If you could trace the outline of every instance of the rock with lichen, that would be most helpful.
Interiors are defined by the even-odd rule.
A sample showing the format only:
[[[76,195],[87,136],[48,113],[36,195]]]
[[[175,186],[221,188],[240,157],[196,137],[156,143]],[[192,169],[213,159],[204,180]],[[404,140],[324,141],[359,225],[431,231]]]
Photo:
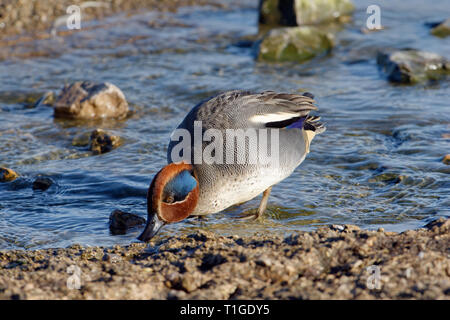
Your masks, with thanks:
[[[121,141],[119,137],[111,134],[101,129],[96,129],[91,133],[90,138],[89,149],[95,154],[101,154],[109,152],[120,145]]]
[[[411,84],[428,80],[436,80],[447,76],[450,72],[450,64],[447,59],[435,53],[410,49],[402,49],[404,50],[378,52],[377,59],[378,64],[386,74],[389,81],[399,83]]]
[[[433,26],[430,32],[435,36],[443,38],[450,36],[450,18],[442,22],[437,24],[438,25]]]
[[[333,38],[332,34],[324,31],[319,28],[311,26],[303,26],[301,27],[278,28],[272,30],[266,34],[259,46],[258,59],[262,61],[268,61],[277,62],[288,61],[303,62],[319,55],[328,53],[333,48]]]
[[[277,25],[288,26],[316,24],[333,21],[346,21],[354,10],[354,6],[350,0],[260,0],[259,11],[259,23],[266,25]]]
[[[18,176],[18,174],[13,170],[8,168],[2,167],[0,167],[0,182],[9,182],[15,180]]]
[[[73,83],[64,87],[54,103],[54,116],[58,118],[85,119],[120,118],[124,118],[127,114],[129,109],[128,104],[122,91],[117,87],[110,83],[96,83],[88,81]]]

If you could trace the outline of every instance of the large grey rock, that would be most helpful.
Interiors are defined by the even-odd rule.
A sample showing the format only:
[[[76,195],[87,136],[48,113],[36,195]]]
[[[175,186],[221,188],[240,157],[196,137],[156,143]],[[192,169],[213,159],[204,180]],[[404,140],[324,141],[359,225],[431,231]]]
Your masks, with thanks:
[[[285,61],[303,62],[317,55],[329,52],[333,46],[333,37],[331,33],[325,32],[316,27],[310,26],[304,26],[300,27],[296,27],[280,28],[274,29],[267,33],[260,44],[259,48],[258,59],[264,61],[280,62]]]
[[[290,26],[312,24],[316,24],[333,21],[340,20],[346,21],[354,10],[354,6],[350,0],[260,0],[259,11],[259,23],[267,25],[277,25]]]
[[[111,83],[95,83],[88,81],[76,82],[70,85],[64,87],[54,103],[54,116],[60,118],[90,119],[111,118],[122,118],[126,116],[129,109],[124,95],[120,89]]]
[[[431,29],[431,34],[435,35],[436,36],[444,38],[445,37],[450,36],[450,18],[438,24]]]
[[[393,82],[410,84],[430,80],[436,80],[449,74],[450,68],[449,62],[443,57],[437,54],[429,52],[410,49],[405,49],[392,52],[378,52],[377,58],[377,62],[386,74],[389,81]]]

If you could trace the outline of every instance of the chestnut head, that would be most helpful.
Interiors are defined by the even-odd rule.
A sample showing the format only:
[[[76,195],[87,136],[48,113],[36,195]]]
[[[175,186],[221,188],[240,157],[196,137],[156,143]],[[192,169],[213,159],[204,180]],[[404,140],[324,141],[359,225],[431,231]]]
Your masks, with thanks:
[[[197,204],[199,195],[199,185],[192,165],[184,163],[172,163],[167,165],[156,174],[151,183],[147,193],[147,209],[148,215],[147,224],[144,230],[138,239],[142,241],[147,241],[157,234],[161,227],[167,224],[181,221],[189,216],[194,210]]]

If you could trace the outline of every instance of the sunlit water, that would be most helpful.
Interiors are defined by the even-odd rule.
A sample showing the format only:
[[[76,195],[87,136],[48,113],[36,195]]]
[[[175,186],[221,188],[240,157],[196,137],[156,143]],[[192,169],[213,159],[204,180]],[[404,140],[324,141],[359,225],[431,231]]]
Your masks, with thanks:
[[[229,89],[271,90],[289,92],[313,92],[328,130],[314,140],[310,153],[302,165],[287,179],[273,188],[267,214],[262,221],[252,222],[235,219],[240,213],[257,207],[259,198],[211,216],[204,220],[193,219],[166,227],[160,236],[191,232],[199,228],[212,230],[220,234],[252,235],[256,232],[286,234],[296,230],[310,230],[328,224],[356,224],[363,228],[399,231],[420,227],[433,219],[450,216],[450,166],[442,164],[442,157],[450,151],[450,140],[443,135],[450,132],[449,81],[413,86],[401,86],[388,83],[378,69],[375,59],[377,49],[387,47],[424,49],[450,57],[450,41],[431,36],[424,23],[438,21],[450,17],[449,1],[399,1],[382,3],[382,20],[385,30],[368,34],[359,32],[367,19],[366,9],[371,1],[358,1],[354,18],[337,37],[337,46],[332,54],[301,64],[268,64],[255,62],[253,49],[245,40],[257,34],[257,0],[226,9],[207,7],[182,8],[176,13],[146,12],[131,16],[119,15],[99,22],[91,21],[84,24],[85,30],[68,36],[22,43],[9,47],[0,47],[10,57],[0,62],[0,165],[12,168],[22,175],[14,182],[0,184],[0,249],[62,247],[75,243],[98,245],[130,244],[141,231],[135,228],[125,235],[112,236],[108,228],[109,213],[116,208],[146,217],[146,190],[153,176],[166,162],[166,148],[170,134],[191,107],[204,98]],[[77,80],[110,81],[123,90],[135,114],[123,121],[89,123],[54,120],[51,108],[44,105],[32,108],[30,102],[49,90],[58,91],[62,85]],[[109,153],[93,157],[85,148],[72,146],[72,137],[101,127],[124,138],[124,145]],[[31,190],[32,181],[39,175],[50,176],[56,183],[45,192]],[[32,52],[35,58],[22,58]]]

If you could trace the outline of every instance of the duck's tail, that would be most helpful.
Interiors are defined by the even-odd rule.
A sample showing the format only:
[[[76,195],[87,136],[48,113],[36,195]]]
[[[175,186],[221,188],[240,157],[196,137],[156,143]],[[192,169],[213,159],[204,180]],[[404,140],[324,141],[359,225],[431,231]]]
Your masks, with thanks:
[[[304,129],[305,137],[306,152],[309,153],[310,151],[310,146],[311,142],[317,133],[318,134],[323,133],[326,129],[325,125],[324,124],[319,122],[320,118],[319,116],[307,116],[304,122],[303,129]]]
[[[314,132],[314,135],[322,133],[327,130],[324,124],[318,121],[321,119],[319,116],[307,116],[305,120],[304,121],[303,129],[306,131],[310,131]]]

